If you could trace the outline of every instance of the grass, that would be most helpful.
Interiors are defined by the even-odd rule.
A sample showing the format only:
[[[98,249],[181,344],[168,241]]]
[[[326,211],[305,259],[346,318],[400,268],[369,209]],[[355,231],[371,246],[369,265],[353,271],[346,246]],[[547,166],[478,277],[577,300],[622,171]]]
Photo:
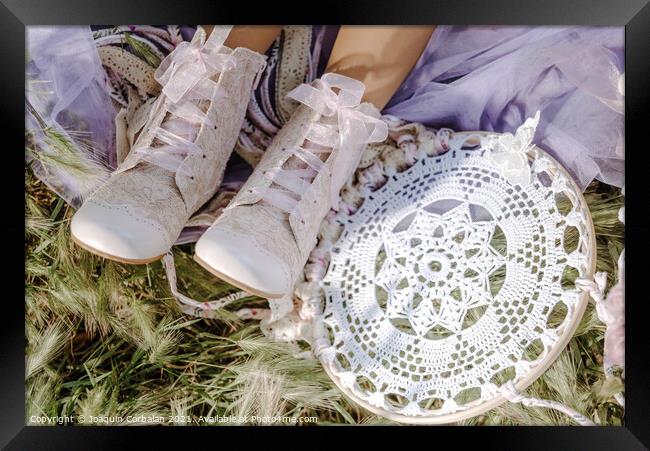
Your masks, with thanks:
[[[345,400],[316,361],[295,359],[289,346],[264,339],[255,321],[239,321],[232,312],[221,311],[215,319],[197,319],[181,315],[168,288],[161,262],[134,267],[104,260],[73,246],[69,234],[69,222],[73,211],[26,169],[26,329],[27,333],[26,388],[26,423],[31,415],[104,417],[119,423],[118,417],[132,416],[140,420],[162,418],[166,424],[197,424],[199,417],[232,416],[247,423],[261,423],[257,417],[282,415],[318,418],[318,424],[342,423],[391,424]],[[591,304],[572,340],[555,364],[526,391],[529,395],[561,401],[601,424],[618,425],[623,422],[623,411],[611,396],[622,386],[618,378],[605,379],[602,369],[603,326],[598,320]],[[610,273],[610,284],[615,281],[616,261],[623,247],[623,227],[616,218],[623,201],[620,190],[593,183],[585,194],[594,219],[598,243],[598,270]],[[573,425],[568,417],[550,410],[508,403],[485,414],[462,422],[469,425]],[[203,270],[191,260],[191,245],[174,248],[180,289],[203,300],[235,291]]]
[[[153,52],[151,48],[146,44],[140,41],[133,37],[131,33],[125,32],[123,35],[125,42],[133,51],[135,55],[139,57],[152,67],[157,68],[161,62],[161,58]]]

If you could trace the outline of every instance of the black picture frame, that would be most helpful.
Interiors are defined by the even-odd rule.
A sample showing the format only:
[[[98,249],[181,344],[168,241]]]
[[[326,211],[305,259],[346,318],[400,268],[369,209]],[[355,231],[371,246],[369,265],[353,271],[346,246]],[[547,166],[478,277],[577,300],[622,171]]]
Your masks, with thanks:
[[[19,151],[24,139],[24,102],[25,26],[117,23],[216,23],[277,24],[281,23],[370,24],[580,25],[624,26],[626,39],[625,64],[626,95],[625,126],[627,155],[626,176],[626,291],[628,295],[626,318],[626,413],[624,426],[584,428],[572,427],[456,428],[418,429],[428,435],[431,445],[460,438],[480,441],[481,449],[648,449],[650,445],[650,375],[646,309],[648,294],[645,258],[648,252],[650,222],[644,213],[648,206],[646,181],[648,164],[647,115],[650,97],[650,0],[483,0],[398,0],[390,2],[364,1],[355,2],[311,0],[303,4],[272,2],[256,5],[245,2],[196,0],[189,1],[155,0],[68,1],[0,0],[2,66],[0,72],[3,105],[0,110],[4,142],[2,182],[3,191],[0,230],[4,243],[0,276],[3,288],[0,353],[0,446],[13,450],[52,449],[122,449],[135,445],[148,447],[159,440],[171,445],[171,435],[191,433],[191,440],[179,438],[184,447],[196,448],[199,435],[216,446],[238,446],[221,441],[227,431],[244,432],[244,442],[279,433],[276,428],[256,428],[254,432],[239,428],[222,428],[214,436],[212,428],[142,428],[50,427],[25,426],[25,368],[24,289],[19,286],[24,278],[24,247],[19,237],[24,237],[24,154]],[[281,440],[268,438],[283,446],[338,447],[341,441],[332,439],[331,428],[292,428]],[[412,428],[368,428],[336,428],[357,440],[369,435],[395,439]],[[320,441],[306,435],[326,434]]]

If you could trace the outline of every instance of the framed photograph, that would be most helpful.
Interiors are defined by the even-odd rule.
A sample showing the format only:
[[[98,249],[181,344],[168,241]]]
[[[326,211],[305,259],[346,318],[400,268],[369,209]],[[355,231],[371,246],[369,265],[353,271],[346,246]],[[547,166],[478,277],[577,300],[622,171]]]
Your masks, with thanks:
[[[152,429],[99,426],[173,426],[176,433],[207,431],[203,426],[362,426],[365,432],[383,426],[465,426],[435,429],[445,434],[474,434],[482,446],[511,449],[645,449],[649,445],[647,363],[642,269],[648,223],[643,214],[645,154],[641,139],[648,102],[650,7],[645,0],[573,2],[451,2],[335,3],[318,9],[277,4],[260,6],[204,2],[42,2],[2,0],[6,139],[24,140],[25,153],[11,152],[13,166],[5,178],[6,284],[23,291],[7,296],[3,346],[1,445],[9,449],[103,449],[129,446],[131,434],[149,434]]]

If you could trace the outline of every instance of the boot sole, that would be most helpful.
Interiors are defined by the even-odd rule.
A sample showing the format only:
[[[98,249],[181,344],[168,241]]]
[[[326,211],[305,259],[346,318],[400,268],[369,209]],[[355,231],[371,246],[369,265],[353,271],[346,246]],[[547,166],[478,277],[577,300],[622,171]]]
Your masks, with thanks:
[[[215,276],[224,281],[241,289],[242,290],[259,297],[270,299],[274,299],[281,298],[285,294],[269,293],[255,289],[240,282],[216,270],[203,260],[195,254],[194,255],[193,259],[201,266],[206,270]]]
[[[85,250],[90,252],[103,258],[122,263],[136,265],[142,265],[150,263],[158,260],[162,258],[165,254],[160,255],[152,258],[146,259],[127,259],[120,257],[108,254],[104,252],[98,250],[88,245],[76,237],[71,232],[72,241],[78,246]]]

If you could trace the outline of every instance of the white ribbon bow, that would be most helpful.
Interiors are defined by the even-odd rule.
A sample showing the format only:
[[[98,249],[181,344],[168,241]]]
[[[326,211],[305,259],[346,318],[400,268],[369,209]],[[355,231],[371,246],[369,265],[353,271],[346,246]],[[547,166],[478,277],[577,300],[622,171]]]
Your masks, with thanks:
[[[537,111],[534,117],[528,119],[519,127],[514,135],[510,133],[506,133],[498,135],[489,135],[481,138],[481,146],[487,150],[484,157],[491,161],[496,167],[500,169],[505,178],[513,185],[517,184],[523,187],[529,186],[531,178],[531,171],[528,159],[527,153],[533,145],[532,143],[537,125],[538,125],[540,117],[540,111]]]
[[[209,98],[216,84],[209,79],[214,75],[234,67],[235,62],[231,55],[218,52],[230,31],[231,27],[215,27],[203,45],[198,39],[189,42],[185,41],[181,43],[168,55],[162,61],[153,76],[162,86],[163,93],[173,102],[179,102],[189,91],[196,89],[204,91],[203,96]],[[201,83],[202,80],[208,83]]]
[[[388,135],[388,129],[386,123],[381,120],[365,114],[355,109],[360,103],[365,88],[364,83],[339,74],[329,73],[321,77],[322,87],[317,88],[308,84],[302,84],[289,92],[287,96],[308,106],[323,116],[330,117],[337,115],[338,125],[338,142],[334,144],[333,152],[336,152],[332,168],[331,181],[331,207],[338,211],[338,196],[341,189],[357,167],[361,158],[363,148],[355,149],[360,144],[384,141]],[[338,93],[334,93],[334,89],[338,89]]]

